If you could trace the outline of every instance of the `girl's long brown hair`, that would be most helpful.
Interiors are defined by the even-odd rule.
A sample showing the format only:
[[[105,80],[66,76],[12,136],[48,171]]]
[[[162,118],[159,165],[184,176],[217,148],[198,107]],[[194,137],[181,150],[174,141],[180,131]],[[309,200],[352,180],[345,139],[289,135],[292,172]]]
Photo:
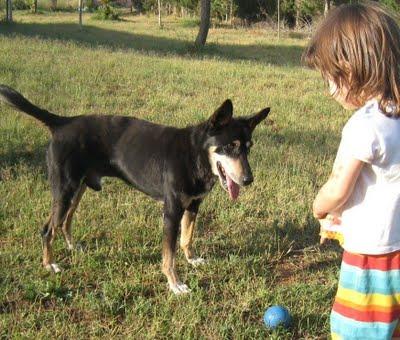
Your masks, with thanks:
[[[369,2],[362,4],[343,5],[331,11],[328,16],[321,24],[303,55],[303,60],[309,67],[318,69],[325,79],[331,79],[340,88],[346,87],[349,91],[346,99],[357,106],[362,106],[366,101],[375,97],[378,98],[381,110],[388,116],[395,117],[400,117],[400,29],[394,18],[382,6]]]

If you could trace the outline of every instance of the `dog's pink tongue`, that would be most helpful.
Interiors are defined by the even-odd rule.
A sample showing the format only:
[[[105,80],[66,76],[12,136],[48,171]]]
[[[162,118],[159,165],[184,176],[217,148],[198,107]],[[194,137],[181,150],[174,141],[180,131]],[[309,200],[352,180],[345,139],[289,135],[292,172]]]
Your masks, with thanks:
[[[232,200],[236,200],[239,195],[240,188],[238,184],[236,184],[227,174],[226,176],[227,186],[230,197]]]

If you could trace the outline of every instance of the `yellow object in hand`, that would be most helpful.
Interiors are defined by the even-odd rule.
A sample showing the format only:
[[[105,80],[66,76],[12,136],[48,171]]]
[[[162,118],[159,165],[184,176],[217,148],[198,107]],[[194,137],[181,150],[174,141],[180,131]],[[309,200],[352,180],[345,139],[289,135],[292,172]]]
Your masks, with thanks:
[[[339,217],[337,217],[328,214],[325,219],[323,219],[319,220],[321,226],[320,231],[320,244],[322,244],[328,239],[333,239],[339,241],[340,246],[344,243],[344,239],[343,234],[341,231],[341,221]]]

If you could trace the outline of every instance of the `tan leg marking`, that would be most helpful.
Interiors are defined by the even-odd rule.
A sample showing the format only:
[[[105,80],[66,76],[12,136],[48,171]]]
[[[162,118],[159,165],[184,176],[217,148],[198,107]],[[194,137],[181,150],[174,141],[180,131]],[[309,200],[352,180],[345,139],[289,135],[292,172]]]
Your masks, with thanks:
[[[163,248],[163,254],[162,272],[166,275],[170,289],[177,295],[191,292],[190,291],[189,288],[179,280],[175,267],[175,253],[171,251],[169,245],[164,243]]]
[[[180,246],[183,251],[185,255],[187,260],[188,260],[194,257],[192,246],[194,227],[196,218],[196,214],[187,210],[185,210],[181,222],[181,229]]]
[[[47,231],[45,235],[43,235],[43,243],[42,241],[43,249],[43,266],[48,270],[57,273],[62,272],[58,265],[54,262],[53,258],[52,245],[54,241],[56,235],[57,227],[54,223],[54,207],[53,210],[47,223],[46,222],[47,227]]]
[[[61,271],[59,267],[53,260],[52,245],[58,229],[62,228],[65,236],[66,233],[68,238],[67,231],[71,224],[66,221],[68,214],[71,220],[73,214],[69,214],[74,202],[78,202],[80,201],[75,199],[82,196],[79,194],[84,191],[81,187],[72,195],[72,199],[68,199],[68,194],[66,197],[62,197],[59,201],[53,201],[52,210],[51,216],[48,221],[45,225],[42,232],[43,256],[43,264],[45,268],[49,270],[57,273]],[[76,209],[76,205],[74,209]],[[65,228],[63,227],[65,224]]]
[[[192,247],[194,231],[195,223],[197,214],[196,213],[185,210],[184,214],[181,221],[181,231],[180,246],[183,251],[188,262],[193,265],[196,266],[205,262],[204,259],[195,256]]]
[[[71,227],[73,215],[75,212],[85,191],[87,187],[86,184],[82,184],[81,186],[75,195],[72,201],[71,206],[68,211],[64,222],[62,226],[62,231],[69,250],[75,249],[72,242],[72,238]]]
[[[48,267],[52,262],[53,258],[52,253],[52,244],[54,240],[55,234],[51,224],[52,218],[52,213],[51,213],[46,223],[45,224],[45,229],[47,225],[47,235],[43,235],[43,243],[42,241],[43,249],[43,264],[46,268],[50,269]]]

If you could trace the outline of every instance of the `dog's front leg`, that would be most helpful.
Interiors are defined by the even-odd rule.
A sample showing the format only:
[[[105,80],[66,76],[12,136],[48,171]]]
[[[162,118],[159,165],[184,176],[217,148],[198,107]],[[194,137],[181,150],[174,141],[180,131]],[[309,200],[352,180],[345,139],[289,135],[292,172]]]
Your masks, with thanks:
[[[181,231],[180,246],[183,251],[188,262],[194,266],[197,266],[204,263],[204,259],[199,257],[195,256],[192,246],[193,238],[194,231],[196,218],[201,200],[197,200],[192,202],[188,208],[184,211],[183,216],[181,222]]]
[[[163,273],[166,275],[170,289],[176,294],[188,293],[190,291],[186,285],[181,283],[176,273],[175,266],[176,245],[179,228],[179,224],[183,214],[183,208],[179,202],[172,200],[166,200],[164,204],[164,227],[163,231],[162,268]]]

